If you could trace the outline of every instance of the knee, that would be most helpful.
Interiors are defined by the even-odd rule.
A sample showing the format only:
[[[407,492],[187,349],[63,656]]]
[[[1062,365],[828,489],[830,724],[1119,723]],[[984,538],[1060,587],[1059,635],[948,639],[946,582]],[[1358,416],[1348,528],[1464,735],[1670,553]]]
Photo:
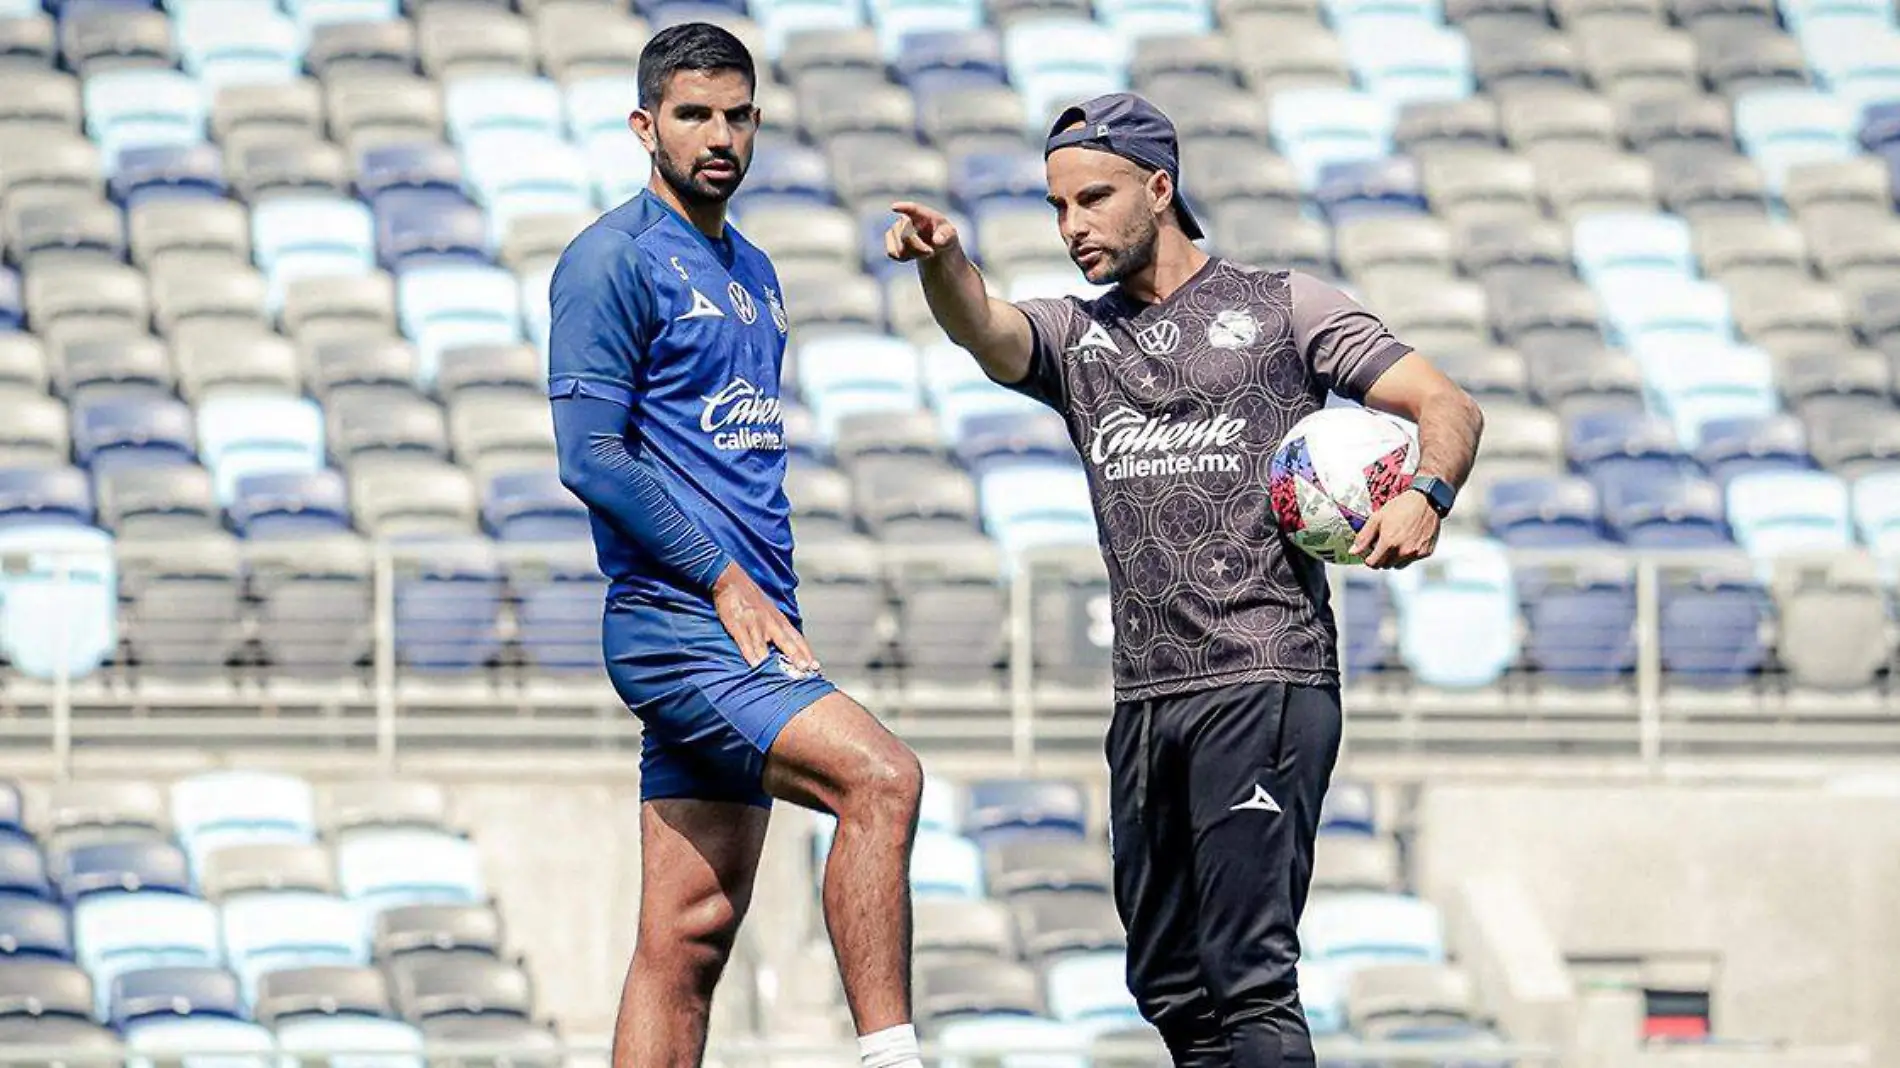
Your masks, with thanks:
[[[914,825],[920,805],[924,779],[923,769],[915,753],[902,745],[895,745],[859,766],[850,783],[841,817],[872,821],[909,828]]]
[[[670,911],[666,916],[655,915],[641,925],[636,954],[679,977],[690,988],[696,988],[709,996],[730,956],[735,943],[741,917],[734,904],[720,895]]]

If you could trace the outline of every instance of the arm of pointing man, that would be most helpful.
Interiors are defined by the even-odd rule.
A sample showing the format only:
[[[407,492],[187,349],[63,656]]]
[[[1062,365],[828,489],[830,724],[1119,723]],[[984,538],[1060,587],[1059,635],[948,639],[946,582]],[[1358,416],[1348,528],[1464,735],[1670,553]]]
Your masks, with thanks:
[[[1030,374],[1033,340],[1027,315],[1014,305],[988,295],[983,278],[964,251],[955,226],[943,213],[913,202],[897,202],[892,209],[900,216],[885,235],[886,254],[896,262],[917,261],[923,290],[934,318],[952,341],[972,354],[989,377],[1002,384],[1021,384]]]

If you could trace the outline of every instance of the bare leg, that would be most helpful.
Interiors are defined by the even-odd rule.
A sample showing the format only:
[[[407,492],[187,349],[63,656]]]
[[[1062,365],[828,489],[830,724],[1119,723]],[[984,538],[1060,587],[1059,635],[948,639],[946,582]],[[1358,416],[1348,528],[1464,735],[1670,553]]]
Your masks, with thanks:
[[[910,856],[915,834],[924,775],[915,754],[854,700],[835,692],[801,712],[780,733],[767,758],[764,780],[766,791],[785,800],[836,814],[839,822],[826,867],[822,894],[824,914],[857,1033],[866,1035],[911,1022],[911,941]]]
[[[748,906],[770,815],[767,809],[739,803],[666,798],[642,804],[642,881],[638,939],[625,984],[615,1029],[611,1068],[698,1068],[704,1055],[711,999]]]

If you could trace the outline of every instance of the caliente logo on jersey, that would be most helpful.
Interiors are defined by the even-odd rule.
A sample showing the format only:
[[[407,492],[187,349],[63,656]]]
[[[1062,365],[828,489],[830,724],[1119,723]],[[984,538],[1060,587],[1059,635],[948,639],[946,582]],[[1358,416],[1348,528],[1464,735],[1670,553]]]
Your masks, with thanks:
[[[780,399],[766,394],[744,378],[734,378],[717,392],[702,398],[704,405],[700,422],[702,430],[712,435],[714,447],[723,451],[782,450],[786,447],[783,429],[783,409]]]
[[[1101,420],[1090,438],[1089,459],[1102,470],[1103,478],[1113,481],[1139,477],[1164,476],[1217,472],[1236,473],[1241,470],[1241,454],[1234,448],[1241,443],[1248,421],[1221,413],[1205,418],[1178,420],[1172,415],[1150,416],[1128,407],[1117,407]]]

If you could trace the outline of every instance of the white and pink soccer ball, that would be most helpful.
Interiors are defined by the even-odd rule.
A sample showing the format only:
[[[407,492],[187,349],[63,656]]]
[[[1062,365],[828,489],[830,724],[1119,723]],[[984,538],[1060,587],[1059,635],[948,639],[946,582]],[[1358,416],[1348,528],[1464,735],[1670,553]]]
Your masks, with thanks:
[[[1270,467],[1269,488],[1271,504],[1283,532],[1296,547],[1320,560],[1334,564],[1357,564],[1363,561],[1350,553],[1355,537],[1373,511],[1408,488],[1417,468],[1418,444],[1415,426],[1403,420],[1364,408],[1338,407],[1316,411],[1297,422],[1277,448]]]

